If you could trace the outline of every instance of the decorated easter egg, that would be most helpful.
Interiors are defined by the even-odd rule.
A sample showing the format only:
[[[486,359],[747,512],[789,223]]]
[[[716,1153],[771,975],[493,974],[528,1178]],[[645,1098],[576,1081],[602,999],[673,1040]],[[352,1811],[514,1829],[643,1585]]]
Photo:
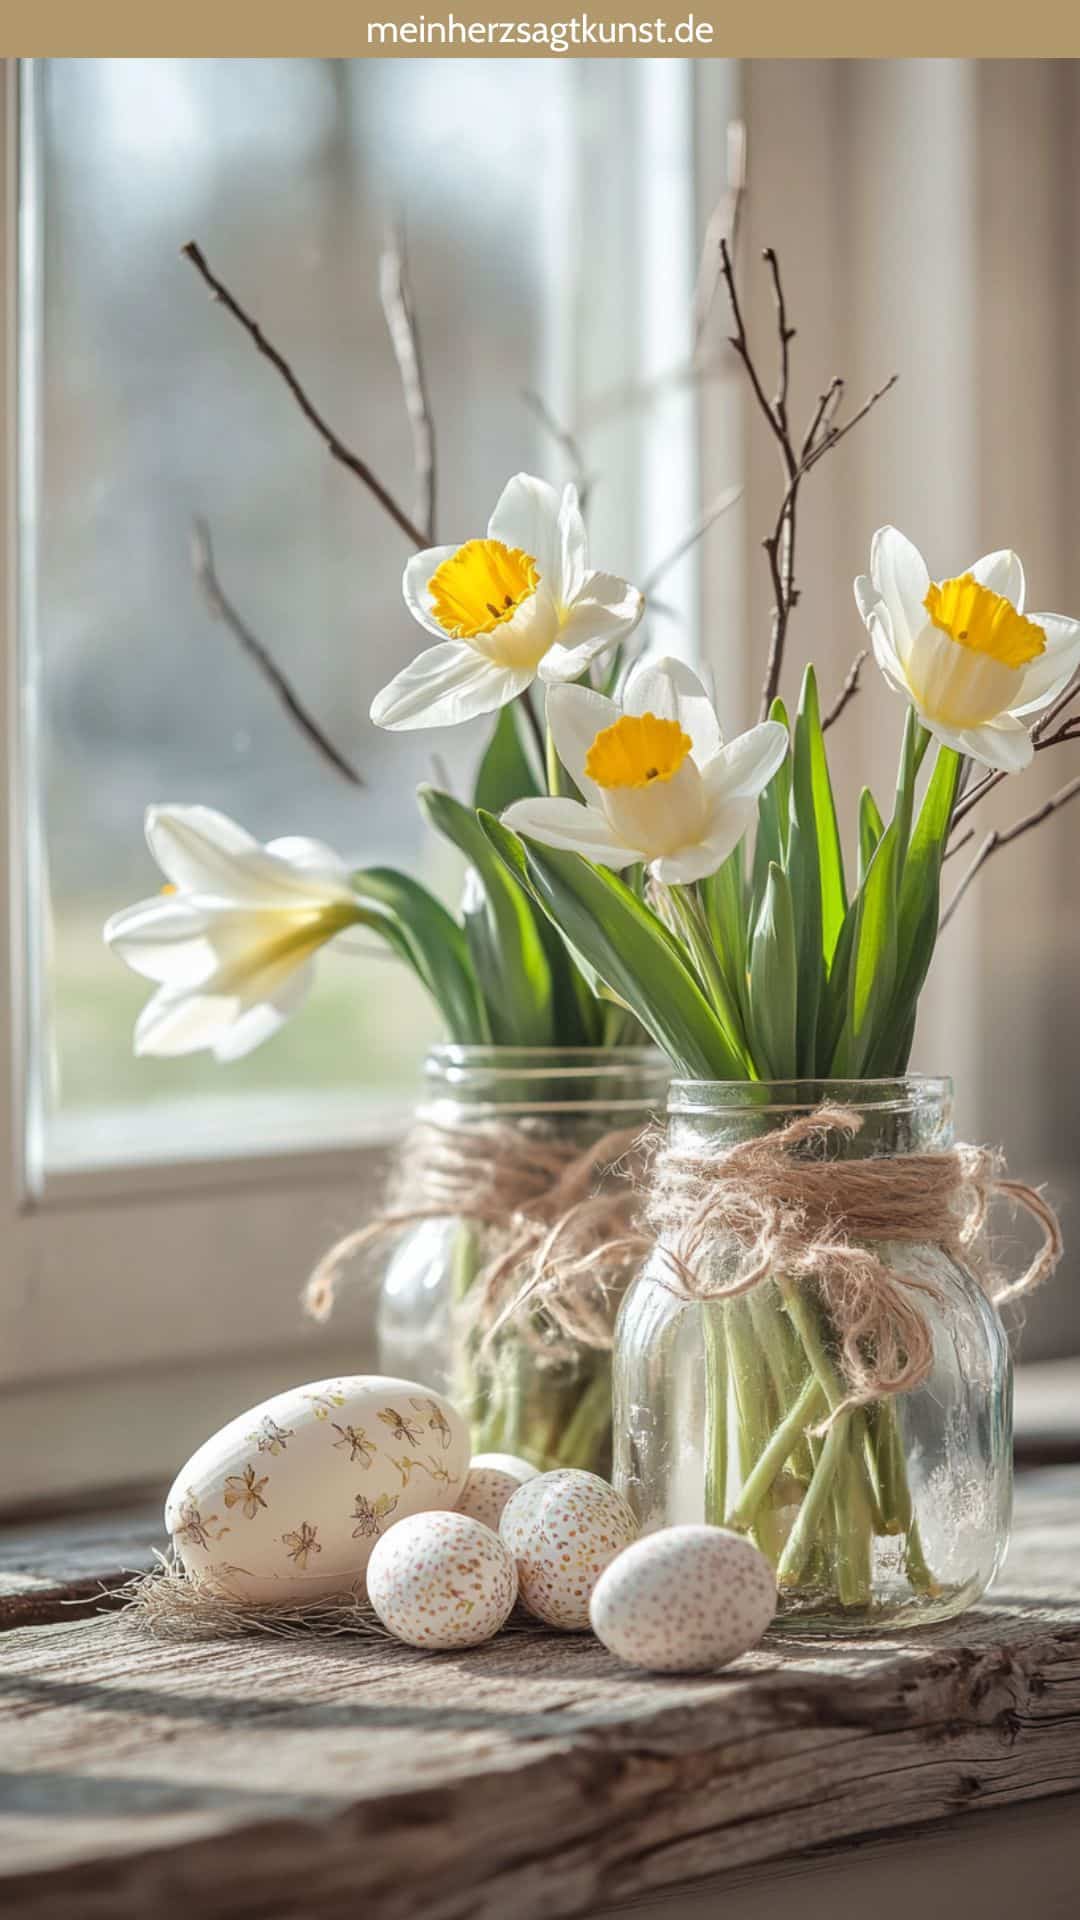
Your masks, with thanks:
[[[777,1594],[773,1570],[765,1556],[746,1537],[724,1528],[687,1523],[641,1537],[607,1567],[594,1586],[589,1615],[594,1632],[607,1649],[626,1664],[656,1672],[703,1671],[722,1667],[757,1644],[775,1614]]]
[[[510,1497],[500,1519],[500,1535],[517,1565],[519,1597],[528,1611],[551,1626],[569,1630],[585,1629],[589,1623],[589,1602],[595,1584],[606,1567],[638,1534],[632,1510],[614,1488],[597,1475],[579,1469],[560,1469],[531,1478]]]
[[[478,1520],[497,1531],[502,1512],[513,1493],[526,1481],[537,1476],[539,1470],[518,1456],[504,1453],[488,1453],[473,1456],[462,1493],[457,1502],[457,1510]]]
[[[379,1619],[397,1639],[418,1648],[445,1649],[473,1647],[492,1637],[501,1628],[515,1603],[517,1582],[513,1560],[498,1536],[486,1524],[457,1511],[415,1512],[388,1531],[373,1547],[367,1570],[367,1595]]]
[[[237,1418],[201,1446],[177,1476],[166,1502],[165,1524],[186,1569],[220,1591],[245,1601],[289,1603],[358,1590],[373,1546],[389,1526],[420,1510],[452,1508],[463,1488],[469,1457],[467,1428],[460,1414],[441,1396],[414,1382],[366,1375],[330,1379],[285,1391]]]

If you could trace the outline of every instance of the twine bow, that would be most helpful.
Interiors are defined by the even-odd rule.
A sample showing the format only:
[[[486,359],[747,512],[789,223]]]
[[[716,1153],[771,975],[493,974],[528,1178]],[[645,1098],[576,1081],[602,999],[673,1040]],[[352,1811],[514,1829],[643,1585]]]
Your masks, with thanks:
[[[912,1389],[925,1379],[933,1362],[933,1338],[921,1300],[942,1297],[934,1280],[888,1261],[880,1249],[890,1243],[939,1247],[973,1269],[989,1297],[999,1305],[1032,1289],[1051,1274],[1063,1252],[1060,1226],[1050,1204],[1033,1188],[1005,1177],[999,1154],[964,1144],[943,1152],[902,1154],[841,1161],[822,1157],[830,1140],[855,1138],[864,1122],[855,1109],[827,1104],[781,1129],[710,1155],[662,1144],[654,1154],[646,1217],[667,1261],[672,1291],[701,1300],[732,1300],[770,1280],[815,1284],[838,1338],[851,1406]],[[1041,1224],[1044,1244],[1022,1277],[1006,1284],[977,1252],[990,1206],[1000,1196],[1025,1210]],[[732,1279],[716,1276],[715,1249],[732,1239],[747,1251],[747,1261]]]

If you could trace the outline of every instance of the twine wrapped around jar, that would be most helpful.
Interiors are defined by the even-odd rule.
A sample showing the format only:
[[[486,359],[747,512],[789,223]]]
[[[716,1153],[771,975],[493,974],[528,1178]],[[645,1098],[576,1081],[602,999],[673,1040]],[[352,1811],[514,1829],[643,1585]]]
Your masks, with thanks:
[[[826,1104],[780,1129],[713,1154],[655,1141],[645,1219],[668,1264],[671,1290],[699,1300],[740,1298],[777,1275],[815,1285],[837,1334],[849,1393],[845,1408],[914,1389],[932,1367],[934,1344],[919,1297],[939,1297],[934,1283],[887,1263],[873,1248],[883,1244],[933,1245],[966,1262],[996,1306],[1025,1294],[1051,1275],[1064,1250],[1059,1222],[1049,1203],[1034,1188],[1005,1177],[1001,1155],[962,1143],[943,1151],[840,1160],[821,1157],[830,1140],[855,1138],[864,1119],[855,1108]],[[1036,1218],[1043,1231],[1043,1246],[1022,1276],[1012,1283],[1001,1279],[980,1250],[989,1208],[1002,1197]],[[709,1276],[704,1255],[725,1235],[746,1249],[746,1263],[735,1279],[720,1283]]]
[[[635,1227],[645,1166],[644,1135],[640,1125],[609,1131],[586,1147],[499,1120],[452,1128],[423,1118],[412,1129],[401,1153],[387,1210],[331,1247],[312,1273],[303,1294],[306,1311],[320,1321],[329,1317],[346,1265],[382,1237],[400,1234],[425,1221],[452,1217],[503,1231],[506,1241],[485,1266],[471,1292],[468,1311],[477,1330],[488,1338],[511,1319],[520,1338],[542,1347],[552,1359],[579,1346],[609,1350],[619,1297],[649,1243]],[[543,1321],[522,1309],[543,1307]]]

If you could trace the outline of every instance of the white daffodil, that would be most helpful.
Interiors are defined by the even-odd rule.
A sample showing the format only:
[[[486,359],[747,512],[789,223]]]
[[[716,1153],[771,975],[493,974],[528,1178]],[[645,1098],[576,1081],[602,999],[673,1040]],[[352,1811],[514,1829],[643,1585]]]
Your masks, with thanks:
[[[147,809],[146,841],[168,882],[162,893],[111,917],[103,938],[133,970],[160,985],[137,1021],[135,1053],[170,1057],[209,1048],[220,1062],[242,1057],[275,1032],[301,1004],[311,985],[314,951],[360,917],[344,864],[330,849],[313,840],[286,837],[264,846],[227,817],[208,808],[173,806]]]
[[[855,599],[872,639],[875,656],[888,683],[911,700],[923,725],[943,743],[993,768],[1014,773],[1030,763],[1034,749],[1027,722],[1055,700],[1080,665],[1080,623],[1049,612],[1024,616],[1025,580],[1018,555],[1004,550],[987,555],[958,576],[935,584],[918,549],[893,527],[879,529],[872,542],[870,575],[855,579]]]
[[[621,705],[587,688],[570,685],[549,690],[546,716],[560,759],[585,797],[585,805],[564,797],[516,801],[503,816],[507,826],[550,846],[573,851],[614,870],[645,861],[656,880],[668,884],[688,884],[716,871],[753,821],[757,799],[782,761],[788,745],[787,730],[777,722],[764,722],[724,746],[715,710],[697,677],[681,661],[667,659],[639,664],[627,682]]]
[[[575,487],[567,484],[561,496],[544,481],[520,473],[507,484],[491,517],[486,537],[419,552],[406,566],[403,582],[404,599],[415,619],[441,643],[424,651],[378,694],[371,707],[371,720],[390,731],[448,725],[496,710],[527,688],[538,674],[546,682],[575,681],[594,659],[632,631],[643,613],[643,596],[623,579],[587,569],[587,539]]]

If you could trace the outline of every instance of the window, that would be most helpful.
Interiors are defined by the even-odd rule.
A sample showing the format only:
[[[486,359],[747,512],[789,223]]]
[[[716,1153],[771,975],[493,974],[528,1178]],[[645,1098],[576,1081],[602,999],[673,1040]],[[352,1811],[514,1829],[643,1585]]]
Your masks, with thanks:
[[[0,1296],[4,1330],[0,1443],[9,1464],[31,1398],[35,1409],[34,1466],[0,1468],[0,1499],[165,1471],[216,1419],[280,1383],[369,1356],[363,1307],[319,1335],[302,1325],[296,1296],[314,1257],[371,1199],[435,1020],[407,978],[360,941],[323,955],[316,995],[274,1042],[227,1070],[202,1055],[171,1063],[132,1058],[131,1028],[146,991],[102,946],[103,919],[160,884],[140,833],[148,801],[203,800],[260,834],[315,833],[355,860],[400,864],[453,898],[460,872],[422,827],[410,797],[436,749],[452,781],[468,780],[477,735],[380,735],[365,718],[372,695],[417,645],[398,587],[405,545],[356,481],[331,462],[275,376],[178,255],[191,236],[284,348],[333,422],[405,500],[412,486],[407,425],[378,296],[377,263],[388,209],[403,216],[439,436],[441,529],[449,536],[482,524],[507,474],[524,466],[560,477],[566,460],[524,396],[535,391],[564,419],[588,392],[599,406],[587,453],[598,472],[594,538],[627,573],[640,574],[680,536],[697,509],[695,407],[677,384],[642,406],[637,389],[686,357],[696,244],[691,77],[686,62],[453,62],[377,61],[63,60],[6,64],[8,366],[5,424],[13,585],[7,626],[13,1000],[9,1253]],[[192,516],[210,522],[221,581],[366,781],[362,792],[333,779],[202,604],[188,558]],[[694,644],[696,557],[669,579],[667,644]]]

